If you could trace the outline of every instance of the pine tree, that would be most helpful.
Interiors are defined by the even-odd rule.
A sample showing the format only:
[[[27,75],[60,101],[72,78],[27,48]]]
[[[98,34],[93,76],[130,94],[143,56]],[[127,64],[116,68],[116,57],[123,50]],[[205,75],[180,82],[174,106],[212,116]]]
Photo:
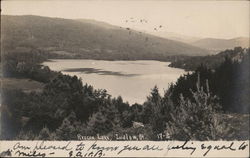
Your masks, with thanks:
[[[160,94],[157,86],[155,86],[152,90],[150,96],[147,97],[147,101],[144,104],[144,123],[148,123],[151,125],[155,136],[163,131],[165,127],[165,121],[164,119],[165,117],[163,113],[164,109],[161,95]]]
[[[78,135],[80,131],[79,124],[81,124],[77,121],[76,116],[74,112],[71,112],[69,116],[64,119],[61,125],[57,130],[56,128],[56,139],[61,140],[73,140],[77,139],[77,133]]]
[[[218,119],[217,114],[220,108],[221,108],[217,101],[217,97],[211,94],[209,90],[208,81],[207,82],[205,91],[200,84],[200,78],[198,74],[198,80],[196,86],[196,91],[191,91],[193,97],[193,101],[187,98],[184,98],[181,94],[180,98],[179,105],[174,111],[170,113],[171,121],[167,122],[166,125],[167,130],[170,134],[173,139],[177,139],[188,140],[190,139],[195,140],[213,140],[223,138],[223,132],[226,132],[225,124]]]
[[[107,117],[102,113],[100,111],[98,112],[93,114],[90,118],[87,125],[87,128],[89,132],[95,135],[98,134],[106,134],[112,130],[112,125],[110,121],[108,121]]]
[[[41,140],[53,140],[54,134],[51,132],[50,131],[47,127],[45,127],[42,129],[41,130],[39,133],[39,134],[36,139]]]

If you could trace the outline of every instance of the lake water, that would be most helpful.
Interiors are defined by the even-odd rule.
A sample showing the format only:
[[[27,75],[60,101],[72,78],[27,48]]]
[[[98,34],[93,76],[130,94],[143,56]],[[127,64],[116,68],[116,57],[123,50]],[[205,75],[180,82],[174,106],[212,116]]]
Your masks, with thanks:
[[[81,77],[84,84],[87,83],[93,86],[97,89],[106,89],[113,97],[122,96],[123,100],[127,101],[131,104],[136,103],[143,103],[153,87],[157,85],[161,94],[168,88],[169,83],[174,82],[178,79],[179,76],[185,73],[185,71],[181,69],[174,68],[168,67],[169,62],[164,62],[149,60],[125,61],[115,61],[93,60],[77,60],[66,59],[61,60],[53,60],[42,64],[49,66],[51,70],[60,71],[64,74],[75,75]]]

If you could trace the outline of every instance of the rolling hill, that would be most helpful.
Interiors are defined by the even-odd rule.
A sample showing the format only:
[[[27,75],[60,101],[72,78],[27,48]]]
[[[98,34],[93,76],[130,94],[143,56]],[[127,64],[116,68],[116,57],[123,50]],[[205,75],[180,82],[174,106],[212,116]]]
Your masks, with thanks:
[[[162,37],[168,39],[169,39],[185,43],[189,44],[199,40],[203,38],[190,36],[185,35],[172,32],[162,31],[153,31],[155,32],[151,32],[149,33],[160,37]]]
[[[1,21],[2,47],[5,50],[11,50],[23,47],[35,47],[47,51],[55,58],[82,58],[95,59],[118,60],[150,59],[163,60],[169,59],[169,56],[182,55],[194,56],[197,55],[201,56],[209,54],[207,50],[177,41],[166,39],[136,31],[129,28],[124,28],[97,21],[81,19],[74,20],[70,19],[53,18],[29,15],[21,16],[17,16],[1,15]]]
[[[245,37],[237,37],[239,38],[227,39],[223,39],[207,38],[196,41],[192,43],[191,44],[198,47],[202,48],[219,52],[220,51],[227,49],[233,49],[235,47],[239,47],[239,46],[244,48],[248,48],[249,46],[249,38]]]
[[[227,58],[233,61],[241,62],[244,57],[246,58],[246,57],[250,55],[250,49],[238,47],[233,48],[235,49],[228,49],[223,51],[219,53],[214,55],[202,56],[195,56],[191,57],[191,56],[181,58],[183,59],[178,59],[172,62],[169,66],[177,68],[181,68],[190,71],[195,71],[199,66],[203,65],[207,67],[207,68],[214,69],[221,65],[225,60]]]

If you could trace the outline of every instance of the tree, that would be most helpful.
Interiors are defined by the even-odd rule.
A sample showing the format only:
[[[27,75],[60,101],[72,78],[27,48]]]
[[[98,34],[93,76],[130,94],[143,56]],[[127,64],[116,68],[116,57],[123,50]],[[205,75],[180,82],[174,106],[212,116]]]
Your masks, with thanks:
[[[77,133],[78,135],[81,131],[81,123],[78,121],[77,120],[75,113],[72,111],[69,115],[69,116],[64,119],[60,127],[57,129],[55,134],[56,134],[55,138],[59,140],[76,140],[77,138]]]
[[[112,123],[109,121],[108,120],[104,114],[99,111],[99,112],[93,114],[90,118],[87,125],[87,130],[88,128],[89,133],[96,135],[97,134],[106,134],[112,130]]]
[[[53,133],[46,127],[44,127],[39,133],[39,134],[36,138],[36,139],[41,140],[54,140],[55,138],[55,133]]]
[[[155,136],[163,131],[165,127],[165,123],[163,109],[162,98],[159,93],[158,87],[156,85],[152,90],[150,96],[147,97],[147,101],[145,102],[143,106],[144,106],[144,123],[148,123],[151,125]]]
[[[190,100],[189,98],[185,98],[181,94],[179,104],[174,111],[170,112],[171,120],[166,123],[167,132],[169,133],[172,139],[190,140],[217,140],[223,138],[227,134],[227,130],[225,124],[218,119],[217,114],[221,107],[218,103],[217,97],[211,94],[209,90],[208,81],[207,82],[205,91],[200,84],[200,78],[198,74],[198,80],[196,84],[196,91],[191,91],[194,101]]]

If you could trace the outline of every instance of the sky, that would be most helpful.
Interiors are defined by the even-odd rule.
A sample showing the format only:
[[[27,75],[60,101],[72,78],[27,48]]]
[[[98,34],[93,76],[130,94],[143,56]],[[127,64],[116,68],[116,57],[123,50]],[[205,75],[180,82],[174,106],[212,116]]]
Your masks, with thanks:
[[[216,0],[208,1],[209,0],[202,1],[196,0],[192,1],[188,0],[182,0],[175,1],[165,0],[138,0],[134,1],[130,0],[71,0],[66,1],[60,0],[49,0],[51,1],[43,0],[5,0],[1,2],[2,4],[2,14],[7,15],[36,15],[52,17],[57,17],[71,19],[93,19],[99,21],[103,21],[115,25],[131,28],[148,32],[156,31],[154,28],[161,32],[172,32],[188,36],[206,38],[226,38],[226,39],[238,37],[249,37],[250,19],[250,1],[214,1]],[[139,21],[142,19],[147,20],[147,23]]]

